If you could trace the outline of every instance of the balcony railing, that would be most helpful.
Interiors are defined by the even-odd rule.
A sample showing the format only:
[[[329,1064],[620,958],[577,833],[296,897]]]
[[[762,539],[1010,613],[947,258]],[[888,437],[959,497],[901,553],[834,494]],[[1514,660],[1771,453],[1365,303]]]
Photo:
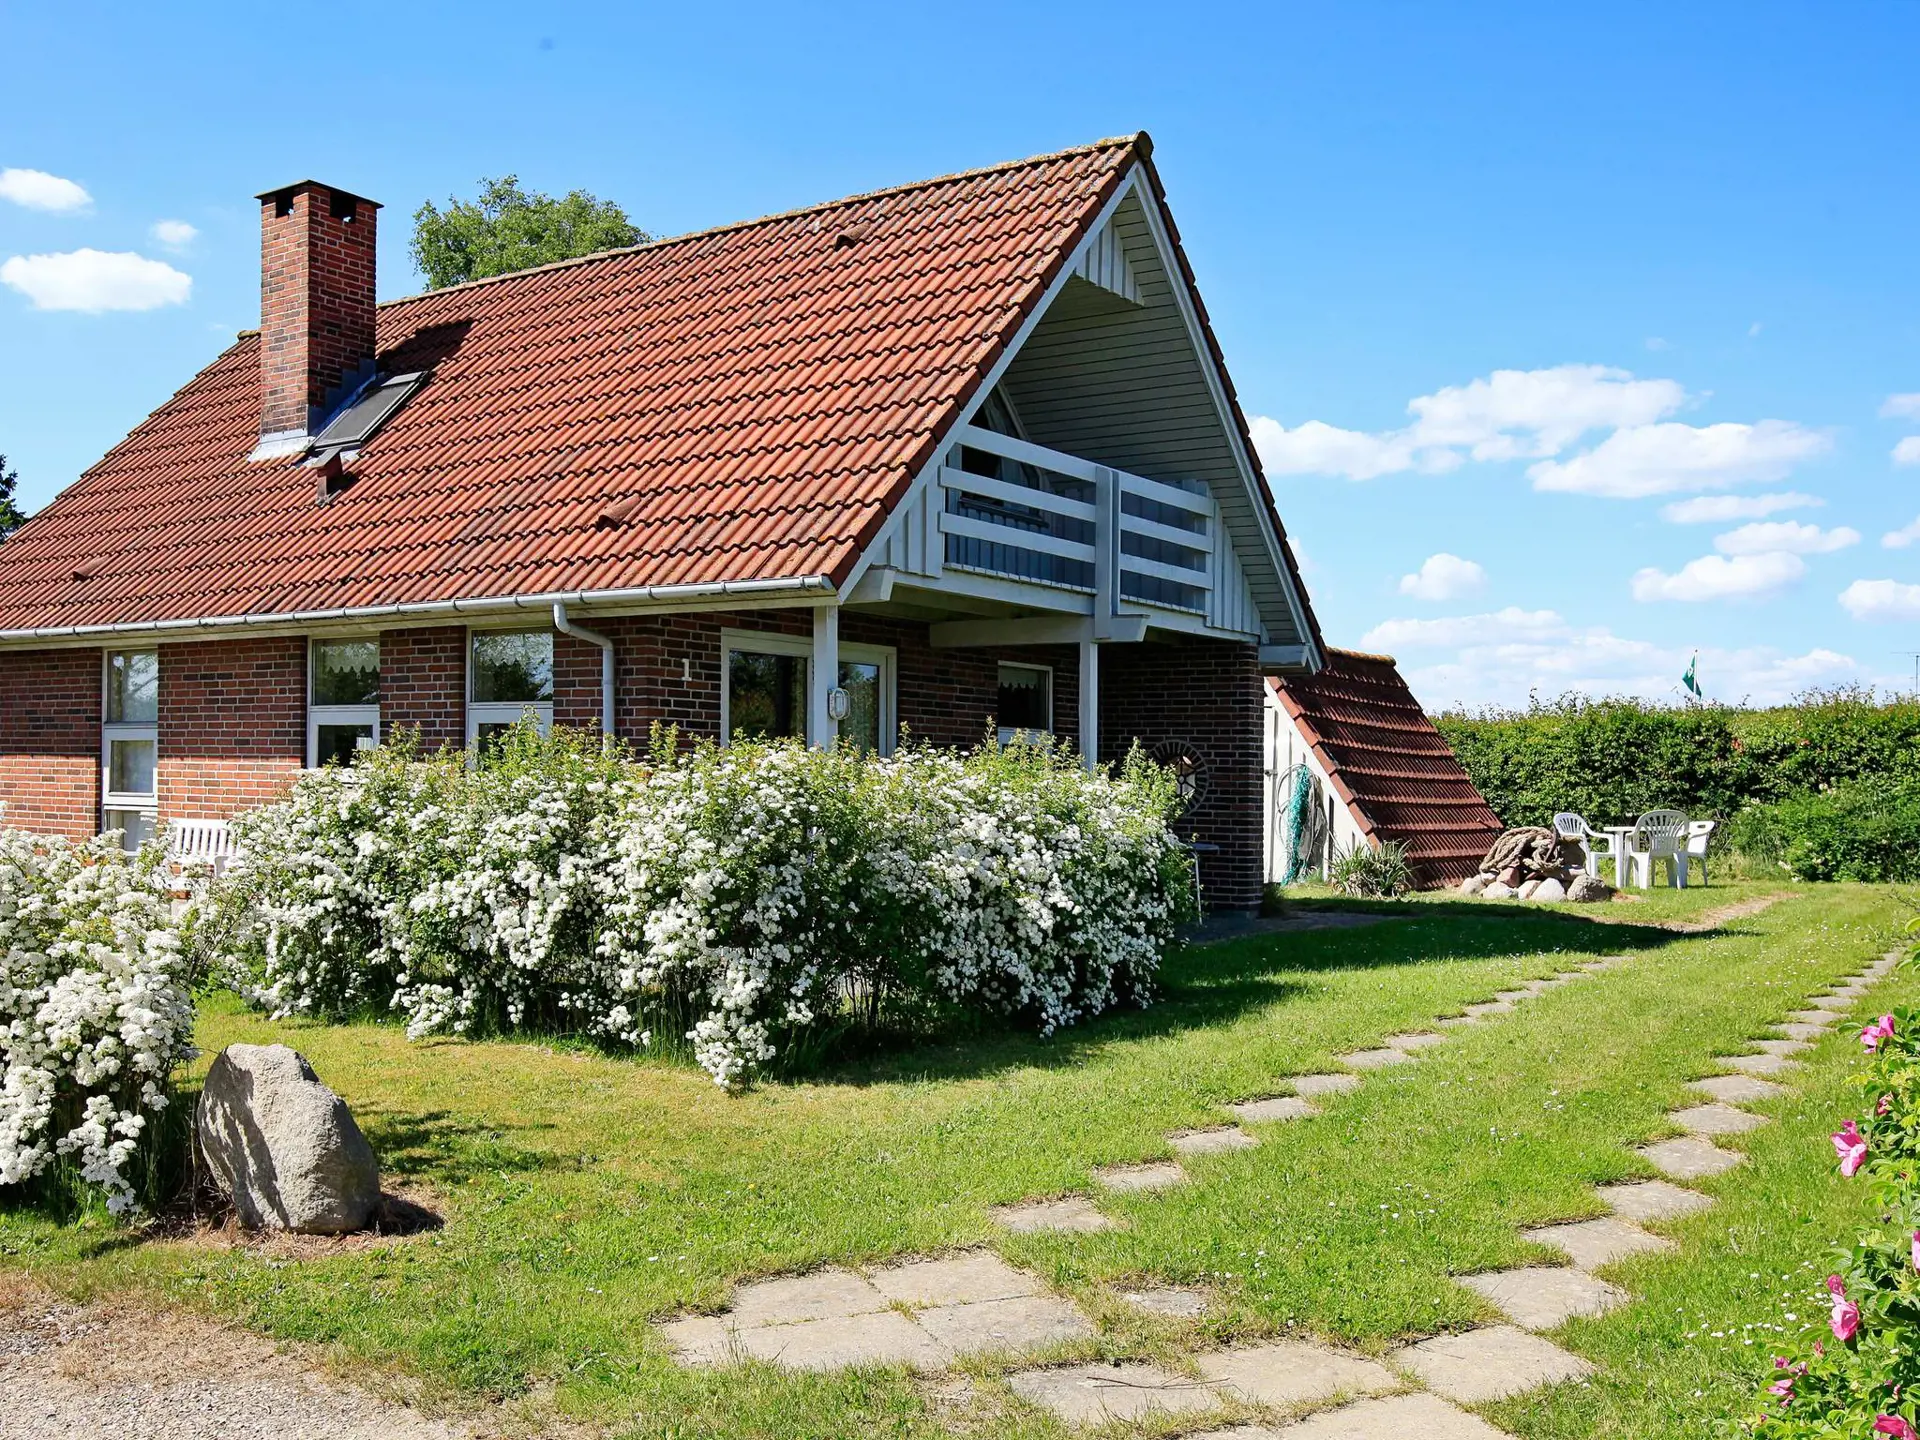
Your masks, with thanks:
[[[977,427],[964,427],[940,474],[945,502],[940,518],[947,565],[1156,607],[1206,614],[1217,577],[1212,572],[1219,518],[1214,500],[1202,485],[1185,486],[1141,477]]]

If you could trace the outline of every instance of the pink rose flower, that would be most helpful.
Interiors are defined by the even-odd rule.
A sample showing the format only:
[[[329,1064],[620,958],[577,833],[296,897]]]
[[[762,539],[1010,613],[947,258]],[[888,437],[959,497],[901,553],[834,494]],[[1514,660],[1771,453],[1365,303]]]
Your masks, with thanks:
[[[1867,1051],[1875,1052],[1883,1040],[1892,1038],[1894,1034],[1894,1020],[1892,1014],[1883,1014],[1879,1019],[1863,1029],[1860,1035],[1861,1042]]]
[[[1920,1271],[1920,1230],[1915,1230],[1912,1235],[1911,1254],[1911,1260],[1916,1271]]]
[[[1844,1343],[1853,1339],[1859,1327],[1860,1312],[1857,1305],[1845,1297],[1843,1292],[1836,1290],[1830,1314],[1830,1329],[1837,1340]]]
[[[1907,1420],[1896,1416],[1881,1414],[1876,1419],[1872,1428],[1875,1433],[1898,1437],[1898,1440],[1920,1440],[1920,1433]]]
[[[1850,1178],[1862,1167],[1867,1154],[1867,1142],[1858,1130],[1856,1122],[1849,1119],[1840,1131],[1834,1132],[1830,1138],[1840,1162],[1842,1176]]]

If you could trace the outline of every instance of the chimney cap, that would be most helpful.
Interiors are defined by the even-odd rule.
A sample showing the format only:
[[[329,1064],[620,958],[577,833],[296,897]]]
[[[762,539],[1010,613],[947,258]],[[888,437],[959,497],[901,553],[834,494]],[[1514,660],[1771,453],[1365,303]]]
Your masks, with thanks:
[[[308,178],[256,193],[256,198],[263,201],[279,198],[305,190],[324,189],[332,195],[347,198],[376,209],[383,208],[381,203],[342,188]]]

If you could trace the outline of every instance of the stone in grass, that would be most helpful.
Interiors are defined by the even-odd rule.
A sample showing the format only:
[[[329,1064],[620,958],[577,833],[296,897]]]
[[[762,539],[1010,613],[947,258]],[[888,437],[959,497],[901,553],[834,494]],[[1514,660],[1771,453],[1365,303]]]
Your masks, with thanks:
[[[1751,1075],[1773,1075],[1787,1072],[1798,1068],[1796,1063],[1784,1056],[1773,1054],[1758,1054],[1714,1057],[1714,1063]]]
[[[1523,1230],[1523,1238],[1561,1250],[1579,1268],[1591,1270],[1635,1254],[1672,1249],[1672,1243],[1621,1219],[1608,1217]]]
[[[830,1268],[802,1276],[776,1278],[738,1286],[726,1320],[735,1327],[777,1325],[879,1312],[888,1308],[888,1300],[871,1282],[846,1270]]]
[[[1485,887],[1480,893],[1482,897],[1494,900],[1512,898],[1516,893],[1514,888],[1496,880]]]
[[[1007,1376],[1007,1384],[1022,1398],[1049,1411],[1070,1425],[1091,1426],[1117,1421],[1133,1421],[1157,1414],[1164,1416],[1193,1415],[1218,1408],[1221,1400],[1210,1382],[1199,1382],[1144,1364],[1090,1365],[1028,1371]]]
[[[1461,1334],[1441,1336],[1399,1349],[1392,1358],[1437,1393],[1459,1403],[1474,1404],[1507,1398],[1546,1385],[1581,1378],[1592,1373],[1593,1365],[1538,1336],[1512,1326],[1488,1326]]]
[[[1741,1164],[1744,1158],[1741,1154],[1722,1149],[1704,1140],[1689,1136],[1655,1143],[1641,1148],[1638,1153],[1671,1179],[1686,1180],[1710,1177],[1723,1173]]]
[[[1467,1005],[1463,1007],[1463,1014],[1472,1019],[1478,1019],[1487,1016],[1513,1013],[1517,1007],[1512,1001],[1495,1000]]]
[[[1812,1044],[1806,1040],[1790,1038],[1760,1038],[1748,1042],[1753,1048],[1766,1054],[1784,1056],[1802,1053],[1813,1048]]]
[[[1382,1047],[1358,1051],[1336,1057],[1343,1064],[1358,1070],[1371,1070],[1406,1063],[1412,1058],[1406,1051],[1389,1047]]]
[[[1517,898],[1523,900],[1532,900],[1544,882],[1538,879],[1531,879],[1522,883],[1515,894]]]
[[[1567,889],[1567,898],[1576,903],[1594,903],[1609,900],[1614,892],[1612,887],[1595,877],[1583,873],[1575,876]]]
[[[1236,1127],[1219,1127],[1215,1128],[1176,1132],[1168,1136],[1168,1143],[1181,1156],[1194,1156],[1219,1153],[1250,1148],[1258,1143],[1255,1137]]]
[[[1383,1042],[1386,1047],[1411,1052],[1431,1047],[1445,1042],[1445,1036],[1432,1032],[1407,1032],[1388,1035]]]
[[[1187,1177],[1185,1171],[1175,1162],[1163,1161],[1134,1164],[1124,1164],[1101,1167],[1095,1170],[1094,1177],[1104,1188],[1117,1192],[1130,1193],[1158,1191],[1184,1183]]]
[[[1287,1082],[1291,1084],[1298,1095],[1310,1097],[1348,1093],[1358,1088],[1363,1082],[1358,1074],[1335,1072],[1319,1074],[1305,1074],[1288,1077]]]
[[[1844,1018],[1844,1012],[1837,1009],[1815,1007],[1815,1008],[1798,1010],[1788,1013],[1788,1020],[1828,1027]]]
[[[1663,1181],[1655,1180],[1614,1183],[1597,1187],[1596,1194],[1620,1216],[1639,1223],[1658,1223],[1690,1216],[1711,1207],[1714,1202],[1710,1197]]]
[[[1085,1197],[1075,1196],[1052,1200],[1034,1200],[994,1208],[989,1212],[996,1223],[1013,1233],[1030,1233],[1056,1231],[1088,1233],[1113,1228],[1115,1222],[1101,1212]]]
[[[974,1303],[1037,1294],[1040,1288],[1034,1278],[1016,1269],[991,1252],[978,1251],[943,1258],[906,1260],[875,1271],[870,1278],[872,1286],[889,1301],[916,1306],[938,1306]]]
[[[1176,1286],[1149,1286],[1120,1292],[1119,1299],[1134,1308],[1150,1313],[1175,1318],[1195,1318],[1204,1314],[1211,1307],[1207,1293],[1196,1288]]]
[[[923,1372],[946,1368],[953,1354],[907,1317],[893,1310],[874,1313],[732,1330],[731,1339],[737,1353],[794,1370],[821,1371],[853,1366],[903,1364]]]
[[[1229,1109],[1242,1123],[1265,1123],[1307,1118],[1318,1113],[1314,1106],[1300,1095],[1289,1095],[1263,1098],[1231,1105]]]
[[[1826,1034],[1831,1027],[1825,1024],[1798,1022],[1786,1022],[1770,1027],[1791,1039],[1813,1041]]]
[[[305,1058],[285,1045],[234,1044],[221,1051],[209,1069],[195,1115],[196,1144],[209,1176],[246,1228],[338,1235],[366,1227],[381,1202],[378,1161],[344,1102],[321,1081]]]
[[[1317,1414],[1277,1431],[1245,1431],[1245,1440],[1349,1440],[1493,1440],[1507,1440],[1506,1433],[1435,1395],[1418,1393],[1392,1397],[1366,1400]]]
[[[1745,1104],[1770,1099],[1786,1093],[1786,1088],[1776,1083],[1746,1075],[1721,1075],[1688,1082],[1688,1088],[1703,1092],[1717,1100],[1730,1104]]]
[[[1468,877],[1460,883],[1458,888],[1461,894],[1470,896],[1482,893],[1487,887],[1490,882],[1487,876],[1477,874]]]
[[[957,1354],[967,1355],[1003,1351],[1023,1354],[1062,1342],[1087,1338],[1094,1334],[1094,1328],[1074,1303],[1061,1298],[1046,1296],[1025,1296],[921,1310],[915,1318],[936,1343]]]
[[[1551,1329],[1576,1316],[1598,1316],[1626,1302],[1629,1297],[1620,1288],[1578,1270],[1535,1266],[1458,1277],[1461,1283],[1486,1298],[1518,1325],[1529,1330]]]
[[[1305,1341],[1285,1341],[1258,1347],[1203,1354],[1197,1358],[1202,1373],[1228,1391],[1251,1403],[1288,1408],[1329,1400],[1337,1396],[1366,1396],[1400,1388],[1394,1376],[1378,1363],[1329,1347]]]
[[[1547,903],[1563,901],[1567,899],[1567,890],[1559,878],[1547,877],[1541,881],[1529,897],[1536,902]]]
[[[1707,1136],[1745,1133],[1770,1122],[1768,1117],[1721,1103],[1714,1103],[1669,1111],[1669,1119],[1684,1130],[1697,1135]]]

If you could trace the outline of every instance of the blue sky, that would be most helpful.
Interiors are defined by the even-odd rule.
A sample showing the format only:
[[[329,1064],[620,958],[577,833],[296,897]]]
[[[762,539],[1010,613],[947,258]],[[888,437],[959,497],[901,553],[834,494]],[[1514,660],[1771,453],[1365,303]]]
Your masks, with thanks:
[[[1708,695],[1737,701],[1854,679],[1908,687],[1920,638],[1920,199],[1920,105],[1911,76],[1920,5],[1364,5],[1170,9],[1110,2],[1039,7],[329,6],[323,28],[287,7],[11,6],[0,12],[0,53],[10,57],[0,172],[0,448],[21,471],[25,504],[42,505],[257,316],[257,191],[310,174],[386,202],[381,296],[417,290],[403,242],[411,209],[510,170],[539,189],[591,188],[663,235],[1145,127],[1329,638],[1396,653],[1427,704],[1515,702],[1572,688],[1669,696],[1695,647]]]

